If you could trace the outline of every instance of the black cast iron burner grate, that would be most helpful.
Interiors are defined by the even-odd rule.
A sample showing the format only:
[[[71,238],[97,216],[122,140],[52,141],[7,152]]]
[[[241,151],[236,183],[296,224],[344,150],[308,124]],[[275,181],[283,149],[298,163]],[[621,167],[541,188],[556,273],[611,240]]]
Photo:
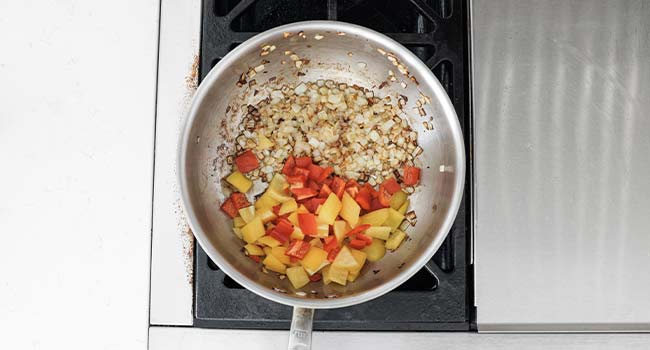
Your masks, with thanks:
[[[470,150],[471,126],[468,98],[467,43],[467,10],[465,2],[460,0],[414,0],[408,1],[370,0],[203,0],[200,70],[201,80],[223,56],[239,44],[258,33],[280,25],[299,21],[323,19],[338,20],[361,25],[384,33],[406,46],[429,66],[448,93],[455,107],[465,138],[466,149]],[[471,267],[468,256],[470,235],[469,226],[471,203],[466,190],[459,212],[449,235],[426,269],[421,270],[409,280],[395,290],[375,300],[351,307],[329,310],[319,310],[315,315],[314,329],[322,330],[469,330],[471,317]],[[217,268],[198,245],[195,250],[194,283],[194,326],[211,328],[288,329],[291,318],[291,308],[264,299],[243,288]],[[466,188],[471,189],[471,159],[468,155]]]

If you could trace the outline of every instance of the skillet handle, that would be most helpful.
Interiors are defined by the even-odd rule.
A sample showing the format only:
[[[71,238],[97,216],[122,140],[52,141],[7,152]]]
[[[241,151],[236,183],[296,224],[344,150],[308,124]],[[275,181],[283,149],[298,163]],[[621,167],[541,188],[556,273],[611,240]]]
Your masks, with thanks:
[[[292,320],[290,330],[288,346],[288,350],[311,350],[312,332],[314,309],[298,307],[294,307]]]

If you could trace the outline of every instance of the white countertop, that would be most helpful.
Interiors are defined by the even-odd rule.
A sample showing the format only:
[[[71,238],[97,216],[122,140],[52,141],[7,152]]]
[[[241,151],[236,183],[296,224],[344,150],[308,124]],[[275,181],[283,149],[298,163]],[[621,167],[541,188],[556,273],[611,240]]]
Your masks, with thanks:
[[[147,342],[154,119],[159,4],[157,0],[131,1],[127,0],[105,1],[54,0],[48,1],[3,1],[0,5],[0,156],[3,166],[0,188],[0,231],[3,238],[0,249],[0,349],[145,349]]]
[[[650,337],[643,334],[565,334],[560,336],[551,334],[484,334],[460,332],[323,332],[314,332],[312,350],[395,350],[399,349],[418,350],[432,349],[437,350],[611,350],[619,349],[632,350],[646,350],[650,343]],[[151,327],[150,332],[150,346],[152,350],[182,350],[231,349],[264,350],[275,349],[286,349],[287,339],[287,332],[279,331],[214,330],[180,327]]]

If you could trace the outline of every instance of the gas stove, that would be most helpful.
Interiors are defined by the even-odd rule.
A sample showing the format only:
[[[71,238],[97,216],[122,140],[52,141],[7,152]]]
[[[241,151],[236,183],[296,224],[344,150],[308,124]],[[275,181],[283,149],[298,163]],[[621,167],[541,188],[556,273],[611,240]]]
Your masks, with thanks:
[[[301,0],[250,0],[232,1],[204,0],[202,4],[202,17],[199,72],[201,80],[219,60],[237,45],[260,32],[284,24],[308,20],[336,20],[361,25],[383,33],[404,45],[425,62],[442,84],[454,104],[465,139],[466,149],[470,151],[472,120],[469,105],[468,42],[467,5],[464,1],[436,0],[390,1],[350,0],[309,1]],[[455,222],[444,243],[429,264],[397,289],[377,299],[358,305],[340,309],[320,310],[315,315],[314,330],[390,330],[409,331],[436,330],[468,331],[474,328],[472,269],[470,258],[470,223],[472,206],[469,191],[466,192]],[[291,308],[264,299],[243,288],[221,271],[209,258],[200,246],[196,245],[193,270],[194,284],[193,326],[207,328],[280,329],[288,329],[291,319]],[[471,158],[468,153],[466,188],[472,188]]]
[[[338,1],[162,0],[157,85],[150,303],[150,345],[152,349],[261,348],[286,343],[290,309],[255,296],[224,275],[196,244],[183,216],[175,169],[179,133],[200,79],[230,50],[259,32],[281,24],[303,20],[328,19],[356,23],[385,33],[409,48],[431,68],[451,97],[464,133],[468,161],[464,200],[449,236],[434,258],[408,282],[381,298],[354,307],[316,312],[315,329],[328,331],[314,333],[314,349],[325,349],[336,343],[342,349],[422,348],[432,344],[469,349],[532,349],[581,344],[583,348],[606,348],[646,349],[649,342],[647,334],[510,335],[503,332],[649,332],[650,276],[638,267],[650,265],[649,198],[648,118],[650,70],[642,58],[650,55],[647,38],[650,10],[643,1],[601,2],[578,0],[562,2],[487,0]],[[407,332],[413,330],[456,330],[461,332]]]

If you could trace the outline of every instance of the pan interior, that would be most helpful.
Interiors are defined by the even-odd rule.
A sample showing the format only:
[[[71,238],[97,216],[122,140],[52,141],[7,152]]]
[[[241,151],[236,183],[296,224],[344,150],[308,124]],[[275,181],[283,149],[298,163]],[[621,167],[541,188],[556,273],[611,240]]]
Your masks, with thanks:
[[[199,242],[213,261],[236,281],[257,293],[281,303],[321,308],[349,305],[378,296],[394,288],[420,269],[441,244],[455,216],[461,195],[464,176],[464,153],[461,134],[456,115],[446,94],[431,72],[405,48],[382,35],[360,27],[334,22],[310,22],[289,25],[263,33],[242,44],[222,60],[208,75],[197,91],[181,142],[179,171],[183,199],[192,229]],[[274,273],[263,273],[259,265],[242,254],[242,242],[232,232],[232,221],[218,208],[228,194],[222,191],[221,179],[231,171],[226,157],[235,153],[234,140],[238,132],[239,123],[246,110],[242,106],[265,97],[262,92],[253,95],[254,87],[236,85],[242,74],[261,64],[265,66],[253,77],[259,85],[272,80],[296,86],[301,81],[324,79],[366,87],[374,91],[377,97],[403,95],[408,98],[404,116],[418,135],[418,142],[423,150],[416,163],[422,169],[421,183],[410,197],[411,205],[417,216],[417,224],[407,230],[409,237],[396,252],[388,252],[379,262],[367,263],[357,281],[346,285],[311,283],[297,294],[287,279],[282,280]],[[428,115],[422,118],[414,108],[420,94],[428,96],[431,102],[423,107]],[[294,62],[284,51],[289,51],[310,61],[298,73]],[[409,71],[408,76],[402,74],[382,51],[392,53]],[[390,70],[397,76],[397,81],[383,85]],[[433,125],[433,130],[425,129],[424,121]],[[267,52],[272,45],[276,48],[263,56],[264,46]],[[239,106],[239,112],[233,113],[233,106]],[[289,38],[283,33],[293,33]]]

